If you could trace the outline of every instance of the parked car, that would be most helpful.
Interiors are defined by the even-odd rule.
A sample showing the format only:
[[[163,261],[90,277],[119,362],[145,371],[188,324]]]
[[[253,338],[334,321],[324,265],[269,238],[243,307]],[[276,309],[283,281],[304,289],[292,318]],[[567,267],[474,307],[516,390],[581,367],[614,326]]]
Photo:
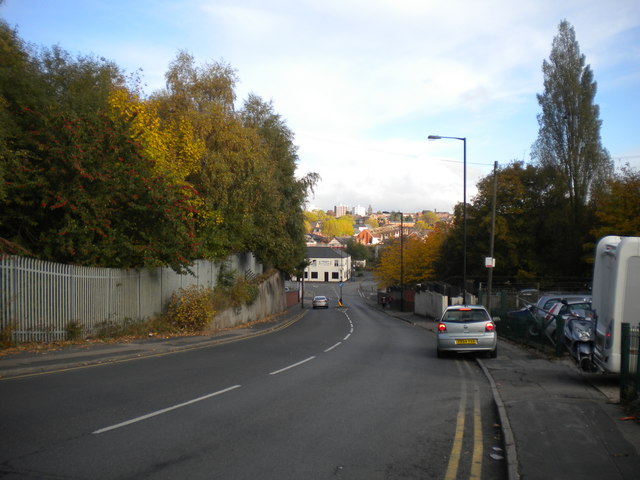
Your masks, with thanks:
[[[591,302],[591,296],[588,294],[575,294],[554,293],[541,296],[538,300],[535,305],[531,304],[528,308],[531,315],[530,321],[528,322],[527,331],[529,335],[536,336],[546,329],[549,320],[549,313],[552,307],[559,302],[565,300],[569,302],[577,301],[586,302]]]
[[[492,319],[485,307],[478,305],[457,305],[447,307],[443,313],[438,324],[437,345],[437,354],[440,359],[447,352],[486,352],[494,359],[497,355],[497,336],[495,322],[498,318]]]
[[[568,300],[564,299],[553,304],[550,308],[545,318],[545,326],[546,332],[551,338],[555,334],[556,326],[556,317],[561,316],[564,320],[566,322],[570,316],[581,317],[587,319],[594,319],[594,314],[591,303],[591,298],[577,298],[579,299]]]
[[[549,294],[541,296],[535,304],[533,313],[535,317],[541,320],[544,320],[548,314],[552,306],[563,300],[570,301],[578,300],[586,302],[590,302],[592,297],[588,294],[566,294],[559,293],[555,294]]]
[[[329,303],[327,298],[328,297],[319,295],[313,297],[312,305],[313,309],[320,308],[329,308]]]

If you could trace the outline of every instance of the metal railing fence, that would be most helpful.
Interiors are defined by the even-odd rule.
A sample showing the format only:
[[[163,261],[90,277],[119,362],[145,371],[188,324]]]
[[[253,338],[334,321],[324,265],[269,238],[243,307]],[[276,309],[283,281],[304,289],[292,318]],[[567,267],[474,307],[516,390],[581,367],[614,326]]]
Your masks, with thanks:
[[[203,260],[196,261],[191,269],[192,273],[179,274],[168,268],[133,270],[74,266],[16,256],[7,256],[0,258],[0,331],[14,342],[63,340],[71,323],[86,336],[93,335],[98,327],[107,323],[118,324],[133,321],[142,321],[155,315],[162,313],[173,293],[180,289],[195,285],[212,288],[216,285],[220,271],[225,270],[247,276],[263,273],[263,267],[251,253],[230,256],[225,261],[215,262]]]
[[[535,317],[529,309],[524,308],[518,311],[508,310],[493,310],[491,315],[500,317],[500,321],[496,323],[497,332],[501,336],[522,344],[525,344],[548,353],[560,356],[564,353],[563,330],[564,332],[564,319],[560,316],[555,316],[553,322],[545,321]]]

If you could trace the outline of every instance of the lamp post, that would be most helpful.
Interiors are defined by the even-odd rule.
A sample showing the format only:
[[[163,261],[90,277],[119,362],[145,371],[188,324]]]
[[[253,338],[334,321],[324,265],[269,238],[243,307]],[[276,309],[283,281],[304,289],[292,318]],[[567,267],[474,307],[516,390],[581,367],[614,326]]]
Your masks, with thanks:
[[[466,137],[457,137],[433,135],[429,135],[427,140],[454,139],[463,141],[463,284],[462,289],[463,299],[463,303],[466,304],[466,259],[467,229],[466,206]]]
[[[493,273],[493,268],[495,267],[494,250],[495,222],[497,189],[497,172],[498,162],[494,161],[493,180],[493,191],[492,208],[491,225],[490,248],[490,252],[491,266],[487,265],[488,269],[487,303],[487,309],[491,312],[492,281]]]
[[[404,214],[405,213],[401,212],[401,218],[400,241],[400,285],[401,289],[400,306],[400,311],[403,312],[404,310],[404,262],[403,258],[404,240]]]

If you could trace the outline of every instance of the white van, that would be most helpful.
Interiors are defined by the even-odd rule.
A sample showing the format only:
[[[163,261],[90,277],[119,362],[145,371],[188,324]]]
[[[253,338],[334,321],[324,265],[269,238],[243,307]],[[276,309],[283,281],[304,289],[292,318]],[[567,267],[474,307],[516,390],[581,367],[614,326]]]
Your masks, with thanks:
[[[597,315],[596,332],[594,351],[594,361],[599,368],[605,372],[619,373],[621,365],[621,324],[626,322],[636,326],[640,321],[640,237],[630,237],[606,236],[598,242],[595,253],[592,295],[592,306]]]

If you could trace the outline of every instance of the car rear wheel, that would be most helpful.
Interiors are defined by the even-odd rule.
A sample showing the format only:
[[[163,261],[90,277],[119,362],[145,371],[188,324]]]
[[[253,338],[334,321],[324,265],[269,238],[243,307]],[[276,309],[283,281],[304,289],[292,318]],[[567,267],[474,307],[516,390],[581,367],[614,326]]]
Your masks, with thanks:
[[[496,345],[496,348],[493,350],[489,352],[489,358],[497,358],[497,356],[498,350]]]

